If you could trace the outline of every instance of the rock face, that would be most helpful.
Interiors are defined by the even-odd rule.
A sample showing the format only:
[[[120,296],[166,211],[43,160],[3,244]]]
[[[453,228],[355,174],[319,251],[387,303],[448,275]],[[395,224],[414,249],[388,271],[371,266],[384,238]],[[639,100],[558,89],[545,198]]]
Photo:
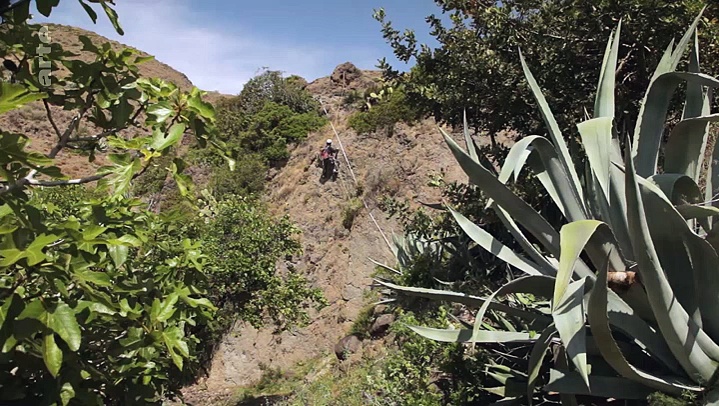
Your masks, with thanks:
[[[396,260],[364,208],[358,213],[350,232],[342,226],[342,211],[358,192],[341,152],[339,156],[342,162],[337,182],[319,183],[321,169],[312,165],[312,159],[328,137],[337,140],[331,126],[314,133],[293,149],[287,165],[274,175],[267,186],[268,194],[265,199],[274,215],[287,215],[302,231],[303,255],[293,259],[293,267],[308,278],[311,284],[322,289],[329,305],[320,311],[310,312],[311,323],[306,327],[274,335],[271,328],[258,330],[246,325],[239,325],[224,339],[215,355],[206,384],[207,390],[216,391],[252,384],[262,377],[261,365],[289,370],[298,362],[319,356],[332,355],[335,344],[345,336],[366,303],[363,293],[371,284],[375,267],[370,258],[393,266]],[[393,197],[401,201],[408,200],[412,207],[418,207],[417,201],[436,202],[441,199],[438,190],[427,185],[428,176],[444,172],[445,181],[466,181],[466,176],[461,171],[433,122],[428,120],[411,126],[399,125],[391,138],[381,134],[359,135],[347,129],[347,119],[352,112],[342,104],[346,90],[342,85],[350,80],[349,86],[373,82],[378,72],[357,71],[343,64],[335,70],[337,82],[329,77],[318,79],[307,86],[308,91],[321,97],[339,134],[355,175],[363,187],[362,196],[390,242],[393,234],[402,231],[395,219],[389,219],[376,207],[383,196]]]
[[[335,346],[334,351],[338,359],[343,360],[347,359],[348,356],[357,352],[361,348],[362,344],[360,339],[355,335],[348,335],[340,340]]]
[[[330,78],[334,83],[343,86],[348,86],[352,83],[359,79],[363,75],[361,71],[353,64],[349,62],[346,62],[336,67]]]
[[[395,316],[392,314],[383,314],[378,317],[374,322],[370,328],[369,332],[372,337],[380,337],[385,334],[391,325],[395,320]]]

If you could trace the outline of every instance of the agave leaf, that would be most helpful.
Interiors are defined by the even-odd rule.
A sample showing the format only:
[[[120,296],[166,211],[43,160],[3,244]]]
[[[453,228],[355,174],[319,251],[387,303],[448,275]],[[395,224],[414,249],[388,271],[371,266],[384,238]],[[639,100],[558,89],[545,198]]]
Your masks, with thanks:
[[[715,122],[719,122],[719,114],[709,114],[709,100],[707,96],[705,99],[706,110],[698,117],[688,118],[679,122],[671,131],[665,151],[665,159],[664,168],[666,173],[673,173],[684,174],[690,177],[698,183],[700,178],[702,163],[708,140],[708,132],[710,123]]]
[[[685,390],[699,391],[701,388],[678,380],[654,376],[636,368],[629,363],[622,353],[613,336],[609,325],[608,312],[608,288],[607,284],[608,270],[608,263],[600,269],[598,276],[590,295],[587,314],[592,333],[596,343],[605,361],[623,377],[661,391],[674,394],[680,394]]]
[[[714,88],[719,87],[719,79],[700,73],[682,72],[668,72],[660,75],[650,85],[642,111],[635,131],[633,149],[633,155],[637,176],[648,177],[656,173],[658,156],[665,123],[671,99],[679,84],[683,82]]]
[[[486,312],[491,304],[497,296],[513,293],[530,293],[538,296],[550,298],[552,294],[554,278],[546,276],[538,276],[534,275],[520,278],[511,281],[504,285],[492,294],[485,302],[479,310],[477,314],[473,331],[476,333],[480,330]]]
[[[527,259],[515,253],[496,239],[490,234],[450,207],[447,208],[455,219],[457,223],[469,237],[481,247],[503,261],[529,275],[543,275],[542,269],[538,265]]]
[[[690,203],[697,203],[701,201],[701,192],[699,187],[691,177],[680,173],[665,173],[652,176],[647,179],[661,190],[664,199],[671,204],[676,205]]]
[[[675,70],[683,57],[687,47],[694,36],[699,23],[703,14],[706,9],[706,5],[700,11],[691,25],[687,30],[675,49],[672,54],[671,65],[669,66],[669,70]]]
[[[513,219],[509,216],[505,210],[495,203],[492,203],[491,207],[505,226],[510,232],[514,238],[522,248],[525,253],[540,267],[542,275],[556,275],[558,264],[555,259],[545,257],[527,238]]]
[[[697,341],[702,333],[686,311],[677,301],[671,286],[667,280],[651,238],[644,211],[644,204],[637,182],[638,178],[634,170],[633,162],[628,156],[626,162],[626,182],[628,206],[628,216],[630,231],[633,237],[635,259],[641,271],[642,279],[652,309],[660,329],[675,357],[687,374],[695,383],[709,380],[716,369],[715,362],[708,357]],[[618,360],[617,365],[625,366],[626,362],[622,363],[623,358]],[[604,284],[595,282],[595,290],[599,286]],[[606,304],[596,304],[602,307]],[[590,316],[592,311],[592,306],[590,306]]]
[[[533,396],[534,392],[545,356],[555,336],[558,332],[553,323],[543,330],[541,334],[533,346],[530,354],[528,371],[527,394],[529,405],[533,406]]]
[[[582,251],[586,250],[591,260],[596,264],[608,255],[613,271],[623,271],[627,268],[617,248],[618,244],[611,231],[604,223],[596,220],[584,220],[565,224],[560,231],[560,242],[562,248],[553,299],[554,304],[560,303]],[[594,279],[593,273],[589,278]],[[581,278],[583,275],[578,274]]]
[[[681,374],[682,370],[661,334],[652,328],[640,317],[636,314],[635,310],[616,293],[612,290],[608,290],[608,315],[610,324],[616,328],[624,332],[626,336],[633,338],[636,343],[648,353],[662,363],[670,370],[677,374]]]
[[[419,288],[402,286],[378,280],[374,282],[390,289],[408,296],[420,297],[438,301],[445,301],[464,304],[477,307],[481,306],[486,302],[486,298],[456,292],[423,288]],[[538,312],[532,312],[516,308],[497,302],[491,302],[488,309],[505,313],[512,316],[518,317],[531,323],[536,323],[539,325],[545,326],[551,323],[551,318]]]
[[[567,373],[551,368],[550,373],[549,383],[542,388],[547,391],[605,398],[645,400],[654,390],[648,387],[633,381],[627,379],[614,377],[598,376],[592,375],[589,379],[591,386],[590,391],[584,383],[582,376],[577,373]]]
[[[479,163],[479,159],[475,145],[473,141],[469,132],[469,128],[467,119],[466,108],[463,112],[463,132],[468,153],[473,160]]]
[[[596,230],[602,223],[595,220],[586,220],[569,223],[563,226],[560,232],[561,256],[560,255],[559,268],[555,281],[553,300],[553,310],[559,305],[572,278],[576,262],[590,239]]]
[[[700,189],[696,182],[689,176],[679,173],[666,173],[653,176],[648,179],[659,187],[667,199],[674,205],[684,205],[688,203],[700,203],[702,200],[702,194]],[[710,225],[706,219],[700,217],[699,222],[705,230],[710,230]],[[694,230],[695,222],[689,222],[689,227]]]
[[[594,118],[605,117],[613,119],[615,115],[615,102],[614,98],[615,94],[616,67],[617,63],[621,32],[621,19],[616,29],[610,35],[605,52],[598,87],[594,108]]]
[[[610,190],[609,188],[610,178],[610,154],[612,135],[612,117],[599,117],[581,123],[577,125],[590,165],[591,169],[599,183],[601,190],[608,202]]]
[[[569,177],[572,187],[577,193],[581,202],[585,201],[582,187],[566,143],[550,108],[536,81],[528,67],[524,58],[520,50],[519,54],[520,59],[525,76],[535,98],[539,106],[544,121],[547,126],[550,137],[557,150],[559,158],[565,170]]]
[[[666,148],[664,168],[665,172],[684,173],[698,183],[708,140],[709,122],[719,120],[719,116],[711,118],[710,93],[705,96],[701,85],[690,83],[687,87],[685,107],[683,114],[683,121],[677,124],[670,134]],[[694,43],[690,59],[689,72],[700,73],[699,51],[698,32],[694,30]]]
[[[415,326],[408,326],[411,330],[424,337],[435,341],[455,343],[519,343],[517,342],[530,343],[536,341],[536,338],[532,338],[529,333],[519,332],[489,331],[485,330],[475,331],[466,329],[456,330],[440,329]]]
[[[500,182],[506,184],[512,175],[514,175],[514,181],[517,181],[523,168],[528,161],[530,157],[537,157],[533,153],[534,149],[525,145],[516,145],[511,148],[504,162],[499,177]],[[554,202],[565,217],[567,217],[567,213],[563,201],[559,195],[546,170],[542,167],[541,158],[539,163],[536,163],[537,159],[532,160],[530,166],[538,179],[542,184]],[[492,198],[487,200],[487,207],[491,206],[493,202]]]
[[[587,277],[570,284],[560,302],[557,303],[552,312],[553,319],[568,356],[577,369],[584,380],[585,384],[589,387],[589,368],[587,362],[586,331],[585,326],[585,312],[583,299],[587,282]]]
[[[548,139],[538,136],[526,136],[513,146],[510,152],[517,150],[521,151],[528,150],[538,152],[541,161],[534,164],[535,172],[545,188],[558,206],[570,221],[584,220],[588,217],[584,202],[581,198],[581,190],[573,187],[570,176],[565,170],[555,148]],[[510,159],[517,155],[508,156],[504,166],[515,164]],[[522,167],[515,167],[515,173],[519,173]],[[504,179],[500,179],[504,184]]]
[[[693,219],[697,219],[715,216],[719,215],[719,208],[712,206],[708,206],[687,204],[676,206],[677,211],[687,220]]]
[[[518,221],[555,257],[559,257],[559,236],[552,226],[528,204],[518,197],[495,177],[489,171],[466,154],[452,138],[440,129],[451,151],[464,171],[469,177],[470,181],[479,187],[488,197],[493,199],[509,213],[514,219]]]

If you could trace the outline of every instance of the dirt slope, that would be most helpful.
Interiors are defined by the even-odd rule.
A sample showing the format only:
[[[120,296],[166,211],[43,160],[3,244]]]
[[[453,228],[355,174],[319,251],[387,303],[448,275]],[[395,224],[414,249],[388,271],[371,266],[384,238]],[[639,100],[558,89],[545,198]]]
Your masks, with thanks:
[[[209,378],[198,386],[214,394],[233,387],[251,384],[262,376],[261,366],[289,368],[299,361],[323,354],[332,354],[334,344],[345,335],[365,302],[364,293],[369,287],[374,267],[368,258],[393,263],[391,252],[363,207],[349,231],[342,224],[342,211],[357,191],[342,155],[341,176],[336,182],[319,183],[320,171],[311,161],[328,137],[338,141],[329,125],[321,131],[309,135],[308,139],[293,150],[288,165],[275,175],[269,183],[267,200],[276,214],[287,214],[302,230],[303,255],[293,265],[310,279],[314,285],[322,288],[330,305],[314,316],[308,327],[275,336],[268,330],[259,331],[241,324],[224,341],[214,359]],[[440,197],[427,185],[428,175],[445,171],[447,180],[463,180],[461,173],[432,121],[426,121],[411,127],[400,125],[392,138],[383,134],[357,135],[345,126],[350,112],[342,106],[343,95],[350,89],[365,86],[378,76],[376,72],[364,72],[359,75],[342,75],[343,71],[352,68],[342,64],[331,77],[319,79],[308,86],[309,90],[323,100],[338,131],[358,182],[362,184],[363,196],[375,218],[390,240],[392,233],[401,231],[395,222],[388,219],[377,207],[378,200],[384,195],[435,202]]]

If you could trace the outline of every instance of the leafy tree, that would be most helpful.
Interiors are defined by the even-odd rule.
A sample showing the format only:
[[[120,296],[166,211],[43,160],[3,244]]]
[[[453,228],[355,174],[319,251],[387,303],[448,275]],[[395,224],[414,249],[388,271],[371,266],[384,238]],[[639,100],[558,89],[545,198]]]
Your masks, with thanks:
[[[143,202],[126,196],[134,179],[152,166],[156,158],[170,155],[187,133],[192,133],[199,145],[223,146],[215,137],[213,106],[203,101],[200,89],[184,92],[163,80],[139,78],[137,64],[144,61],[131,50],[114,50],[107,44],[98,46],[83,37],[84,50],[97,55],[94,61],[87,63],[74,60],[57,43],[45,48],[40,26],[26,24],[30,3],[24,2],[7,15],[8,22],[0,33],[0,56],[19,61],[12,83],[0,82],[0,113],[37,101],[43,102],[57,141],[44,155],[27,149],[29,136],[4,129],[0,130],[0,165],[2,172],[0,191],[0,337],[2,348],[0,359],[0,401],[15,400],[28,404],[152,404],[177,391],[179,383],[174,377],[195,357],[191,345],[196,339],[188,328],[208,323],[217,308],[205,296],[202,268],[205,258],[196,242],[181,236],[164,218],[147,211]],[[67,178],[56,165],[61,152],[79,142],[96,146],[105,143],[110,146],[109,165],[75,179]],[[182,159],[174,158],[164,165],[183,195],[189,196],[191,184]],[[75,190],[66,195],[40,189],[92,183],[98,183],[97,194],[85,195]],[[58,123],[53,117],[56,105],[75,113],[69,123]],[[40,56],[63,74],[47,83]],[[59,1],[37,1],[39,13],[48,16]],[[99,2],[120,33],[117,15],[109,2]],[[78,128],[83,123],[97,129],[96,135],[79,137]],[[98,18],[94,8],[80,1],[93,19]]]
[[[240,111],[247,116],[251,116],[262,110],[268,101],[287,106],[293,111],[300,114],[319,111],[319,105],[305,89],[306,81],[298,76],[294,75],[283,79],[282,72],[266,70],[264,72],[249,80],[235,100],[231,101],[233,108]]]
[[[327,120],[320,115],[319,105],[305,88],[307,82],[297,76],[283,77],[279,71],[267,71],[250,80],[238,96],[223,100],[218,106],[218,128],[221,139],[225,142],[230,155],[239,163],[240,170],[231,174],[222,168],[223,162],[218,156],[193,150],[195,160],[209,164],[213,169],[214,174],[212,182],[215,197],[220,198],[226,193],[243,195],[247,193],[256,193],[262,190],[267,167],[278,167],[284,164],[290,156],[288,146],[304,139],[309,132],[317,130],[326,124]]]
[[[304,278],[294,272],[291,266],[287,273],[278,273],[277,261],[288,259],[300,252],[301,247],[296,237],[299,231],[286,216],[279,219],[270,217],[261,203],[250,198],[227,194],[222,201],[210,200],[208,207],[209,221],[199,223],[197,232],[202,238],[203,248],[209,259],[205,267],[209,280],[212,301],[223,310],[222,315],[232,321],[238,318],[260,327],[270,320],[279,330],[309,321],[305,311],[313,302],[323,306],[324,301],[318,289],[310,288]]]
[[[401,61],[417,63],[407,74],[401,74],[385,62],[381,62],[385,75],[406,85],[409,102],[441,121],[455,126],[461,124],[465,108],[470,126],[476,132],[488,131],[495,146],[495,132],[508,129],[524,134],[538,133],[542,128],[541,117],[537,114],[534,101],[527,97],[526,87],[518,56],[519,47],[524,52],[527,62],[541,85],[561,127],[575,133],[573,123],[584,116],[585,108],[591,115],[593,106],[590,96],[597,80],[595,67],[601,65],[605,41],[620,19],[624,20],[617,73],[617,129],[631,128],[652,72],[668,43],[691,22],[706,1],[686,0],[671,2],[652,0],[610,1],[590,2],[579,0],[512,0],[499,2],[476,0],[435,0],[443,13],[449,16],[449,25],[436,15],[427,16],[432,36],[440,43],[436,49],[419,44],[413,31],[398,31],[381,9],[374,15],[382,24],[383,35]],[[705,13],[700,31],[701,46],[709,49],[717,47],[717,24],[706,24],[717,19],[718,9],[712,5]],[[711,72],[719,65],[715,55],[708,54],[702,62]]]

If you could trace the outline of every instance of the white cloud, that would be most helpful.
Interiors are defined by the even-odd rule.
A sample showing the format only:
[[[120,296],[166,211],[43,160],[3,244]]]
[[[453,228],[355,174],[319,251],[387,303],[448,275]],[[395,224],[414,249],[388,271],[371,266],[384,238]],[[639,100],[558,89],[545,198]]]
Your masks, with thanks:
[[[196,16],[186,0],[123,0],[116,5],[121,24],[125,32],[124,36],[117,35],[101,9],[97,25],[93,23],[77,2],[65,2],[51,15],[50,22],[78,26],[152,54],[160,61],[169,65],[188,76],[195,85],[205,90],[215,90],[232,94],[239,92],[244,83],[264,67],[300,75],[311,80],[329,74],[327,64],[331,51],[312,45],[288,45],[286,41],[279,44],[242,31],[242,27],[212,26]]]

